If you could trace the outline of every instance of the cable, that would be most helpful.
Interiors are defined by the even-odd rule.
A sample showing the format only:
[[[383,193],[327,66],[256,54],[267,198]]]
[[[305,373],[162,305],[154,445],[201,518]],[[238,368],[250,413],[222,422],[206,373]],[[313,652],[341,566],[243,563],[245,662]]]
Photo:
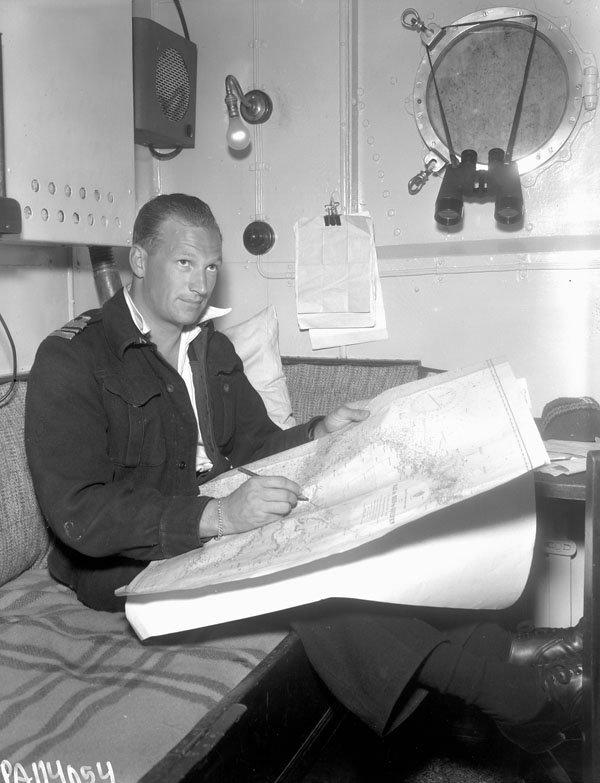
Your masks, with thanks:
[[[159,152],[155,146],[149,143],[148,147],[153,157],[162,161],[167,161],[172,159],[179,155],[183,148],[181,145],[168,152]],[[173,0],[175,6],[180,19],[180,20],[186,40],[190,41],[190,38],[188,29],[184,14],[179,0]]]
[[[519,127],[526,88],[538,29],[538,17],[532,14],[527,17],[534,19],[534,26],[531,43],[529,48],[521,90],[519,96],[508,143],[506,149],[506,161],[511,163],[512,159],[516,137]]]
[[[2,315],[0,313],[0,321],[4,329],[11,347],[12,354],[13,368],[12,379],[8,390],[0,399],[0,405],[4,404],[12,394],[16,385],[17,375],[17,357],[15,345],[9,329]]]
[[[182,151],[183,147],[179,146],[169,152],[162,153],[157,150],[153,145],[149,144],[148,147],[152,155],[159,160],[165,161],[173,159],[175,157]]]
[[[572,264],[568,264],[559,260],[555,263],[545,260],[528,264],[521,264],[510,262],[504,264],[463,266],[425,266],[397,269],[392,268],[386,269],[387,264],[393,263],[393,258],[380,259],[379,277],[384,278],[391,278],[460,275],[515,272],[533,273],[538,272],[568,272],[587,271],[600,269],[600,259]],[[285,262],[264,262],[261,258],[257,258],[256,263],[257,272],[265,279],[274,280],[294,280],[294,273],[288,264],[288,272],[275,272],[268,268],[279,263],[282,267]]]
[[[173,0],[179,16],[185,37],[189,42],[190,38],[185,18],[181,7],[180,0]]]

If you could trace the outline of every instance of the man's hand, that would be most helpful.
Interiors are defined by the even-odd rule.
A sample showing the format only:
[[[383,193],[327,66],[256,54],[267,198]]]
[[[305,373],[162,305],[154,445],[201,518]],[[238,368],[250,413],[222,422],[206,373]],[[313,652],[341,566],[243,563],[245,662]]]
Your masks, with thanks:
[[[298,498],[302,493],[301,487],[292,480],[278,476],[262,476],[250,478],[228,496],[220,499],[222,528],[223,535],[243,532],[260,527],[287,516],[298,503]],[[315,425],[313,436],[316,439],[345,428],[352,423],[365,420],[370,414],[368,410],[346,404],[329,414]],[[216,536],[219,529],[218,501],[214,499],[207,504],[200,521],[200,537]]]
[[[329,414],[315,426],[313,433],[314,440],[336,431],[343,429],[353,422],[359,422],[365,420],[371,414],[368,410],[361,408],[355,408],[347,403]]]
[[[261,476],[249,479],[228,496],[220,499],[223,535],[244,532],[270,523],[288,515],[298,502],[298,496],[302,494],[302,488],[292,480],[278,476]],[[202,514],[200,525],[200,536],[204,537],[218,535],[218,515],[217,500],[211,500]]]

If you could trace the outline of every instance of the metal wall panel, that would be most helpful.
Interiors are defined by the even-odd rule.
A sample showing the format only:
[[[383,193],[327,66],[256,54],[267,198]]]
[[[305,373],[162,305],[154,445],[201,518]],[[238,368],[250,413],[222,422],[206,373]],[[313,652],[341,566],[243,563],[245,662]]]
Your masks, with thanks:
[[[299,331],[295,309],[293,224],[299,217],[322,212],[331,194],[373,214],[389,339],[329,352],[361,357],[418,358],[428,365],[451,369],[502,354],[519,376],[527,379],[536,416],[552,397],[590,395],[600,399],[600,221],[598,207],[600,172],[598,112],[582,113],[570,142],[553,159],[523,178],[526,224],[517,232],[502,231],[494,222],[492,203],[466,203],[464,224],[456,231],[438,229],[432,214],[441,179],[433,177],[418,196],[409,195],[407,183],[422,167],[425,148],[414,118],[413,93],[423,51],[419,36],[402,27],[403,6],[392,0],[232,0],[220,4],[200,0],[185,6],[191,37],[199,46],[198,105],[204,107],[197,129],[197,148],[159,165],[153,184],[168,192],[179,188],[202,196],[213,206],[224,235],[224,269],[217,293],[218,304],[235,308],[220,324],[240,322],[269,303],[277,307],[280,325],[280,346],[283,353],[308,355],[312,352],[306,332]],[[233,72],[245,88],[260,86],[274,98],[273,117],[257,131],[254,146],[243,157],[232,154],[225,146],[224,77]],[[600,62],[598,0],[537,0],[528,7],[555,20],[558,26]],[[260,210],[278,234],[274,248],[262,258],[251,257],[242,246],[243,228]],[[449,0],[445,4],[426,2],[416,8],[424,20],[445,24],[490,5],[486,0]],[[158,3],[158,21],[177,30],[179,22],[171,0]]]
[[[76,244],[127,245],[130,241],[135,208],[131,26],[131,4],[129,0],[98,0],[83,3],[75,0],[0,0],[0,30],[3,50],[6,174],[7,195],[20,203],[23,217],[22,240]]]

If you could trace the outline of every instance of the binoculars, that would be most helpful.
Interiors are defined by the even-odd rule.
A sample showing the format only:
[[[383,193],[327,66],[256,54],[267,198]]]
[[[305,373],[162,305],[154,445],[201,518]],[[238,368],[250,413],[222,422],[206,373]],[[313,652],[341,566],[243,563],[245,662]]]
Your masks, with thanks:
[[[502,149],[494,148],[488,152],[488,170],[476,170],[477,152],[473,150],[464,150],[459,164],[449,165],[446,169],[435,205],[435,219],[438,224],[448,227],[459,224],[462,220],[464,199],[495,199],[494,219],[501,225],[510,226],[520,222],[523,216],[523,200],[518,169],[516,162],[504,162],[505,154]]]

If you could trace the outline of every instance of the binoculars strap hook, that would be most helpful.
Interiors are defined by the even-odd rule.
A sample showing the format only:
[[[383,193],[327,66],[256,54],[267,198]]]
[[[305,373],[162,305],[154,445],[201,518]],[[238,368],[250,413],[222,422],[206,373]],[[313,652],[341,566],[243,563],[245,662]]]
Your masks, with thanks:
[[[434,171],[436,166],[435,160],[431,159],[425,164],[425,168],[409,180],[408,187],[409,194],[414,195],[418,194],[427,182]]]

